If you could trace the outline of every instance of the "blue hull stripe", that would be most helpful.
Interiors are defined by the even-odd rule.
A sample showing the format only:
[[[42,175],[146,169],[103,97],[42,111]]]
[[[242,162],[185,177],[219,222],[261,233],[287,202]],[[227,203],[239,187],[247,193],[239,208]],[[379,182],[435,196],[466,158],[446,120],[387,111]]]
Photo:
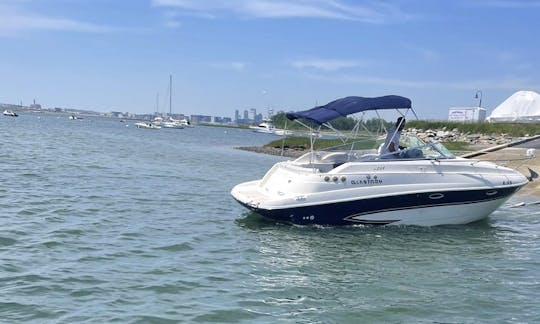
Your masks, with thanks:
[[[241,203],[241,204],[259,214],[270,219],[298,224],[344,225],[351,224],[371,224],[384,225],[399,221],[402,219],[374,220],[360,220],[352,218],[378,213],[434,207],[470,204],[492,201],[509,197],[522,187],[520,186],[506,188],[460,191],[442,191],[382,197],[319,205],[270,210],[257,208]]]

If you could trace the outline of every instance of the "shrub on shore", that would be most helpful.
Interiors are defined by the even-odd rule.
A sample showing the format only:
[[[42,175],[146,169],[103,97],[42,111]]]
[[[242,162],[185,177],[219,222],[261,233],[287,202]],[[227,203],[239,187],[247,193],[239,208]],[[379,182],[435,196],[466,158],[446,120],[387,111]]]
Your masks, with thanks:
[[[316,150],[320,150],[340,146],[349,146],[354,145],[353,148],[358,150],[376,148],[381,142],[372,138],[364,138],[348,139],[344,141],[340,139],[324,139],[318,138],[314,141],[313,148]],[[311,146],[310,137],[287,137],[273,141],[265,145],[266,147],[285,148],[309,150]]]
[[[505,134],[515,137],[531,136],[536,134],[540,134],[540,124],[522,124],[500,123],[496,123],[494,124],[486,122],[468,123],[444,121],[419,121],[413,120],[411,121],[407,121],[406,127],[409,128],[440,130],[444,129],[449,130],[456,130],[461,133],[468,134],[500,135]]]
[[[280,149],[282,148],[296,150],[309,150],[311,146],[309,137],[288,137],[286,138],[278,139],[264,145],[264,147]],[[344,142],[338,139],[317,139],[314,143],[314,150],[321,150],[339,146],[353,145],[353,141]],[[368,140],[354,141],[354,149],[362,150],[363,149],[370,149],[377,148],[380,143],[372,139]],[[442,142],[450,151],[466,151],[470,144],[466,142]]]
[[[408,128],[414,128],[428,130],[428,129],[437,130],[455,130],[465,134],[473,134],[496,135],[506,134],[515,137],[531,136],[536,134],[540,134],[540,124],[536,124],[532,123],[528,124],[501,123],[475,122],[468,122],[436,121],[416,120],[408,119],[406,126]],[[287,120],[285,113],[279,113],[272,117],[273,121],[277,128],[285,128],[291,130],[305,130],[305,127],[297,123]],[[334,128],[341,130],[351,130],[355,123],[355,119],[348,117],[341,117],[331,122]],[[380,129],[381,120],[377,119],[365,120],[366,128],[371,131],[375,131]],[[386,121],[382,121],[387,129],[393,127],[393,122]]]

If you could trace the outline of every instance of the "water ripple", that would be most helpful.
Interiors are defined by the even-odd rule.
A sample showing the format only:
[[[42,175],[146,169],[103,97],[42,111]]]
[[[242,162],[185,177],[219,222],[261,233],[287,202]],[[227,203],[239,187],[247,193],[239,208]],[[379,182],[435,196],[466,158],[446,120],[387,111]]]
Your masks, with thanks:
[[[0,136],[12,139],[3,143],[1,160],[6,171],[1,173],[0,208],[2,212],[0,232],[0,322],[70,323],[75,322],[100,323],[198,322],[235,323],[345,323],[370,322],[533,323],[538,321],[540,293],[540,205],[527,203],[536,199],[519,196],[485,221],[465,226],[420,227],[320,226],[294,226],[272,222],[248,212],[229,196],[233,184],[261,177],[272,164],[283,159],[231,149],[235,146],[253,146],[267,142],[269,138],[246,130],[200,127],[176,131],[150,132],[130,127],[111,119],[84,119],[78,124],[56,115],[20,115],[15,128],[0,118]],[[525,202],[522,207],[510,208],[518,202]]]

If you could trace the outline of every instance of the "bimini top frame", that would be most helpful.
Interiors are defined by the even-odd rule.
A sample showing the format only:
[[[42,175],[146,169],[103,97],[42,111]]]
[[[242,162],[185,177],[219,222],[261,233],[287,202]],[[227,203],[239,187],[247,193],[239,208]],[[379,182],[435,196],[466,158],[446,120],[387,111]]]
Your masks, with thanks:
[[[335,100],[325,105],[315,107],[311,109],[303,111],[287,113],[286,117],[301,124],[305,127],[311,130],[315,129],[318,132],[323,125],[335,132],[344,142],[347,137],[329,123],[335,119],[362,112],[373,111],[380,117],[378,111],[381,110],[389,110],[394,109],[404,118],[407,113],[403,113],[399,110],[404,108],[407,112],[411,111],[418,120],[416,113],[412,108],[410,99],[401,96],[393,95],[369,98],[365,97],[353,96],[346,97]],[[357,134],[361,126],[365,127],[362,123],[362,117],[352,130],[352,134]],[[313,143],[316,139],[311,136],[311,151],[313,151]],[[304,122],[312,125],[311,127]]]
[[[322,125],[330,121],[340,117],[345,117],[352,114],[372,110],[397,109],[403,108],[412,110],[410,99],[404,97],[393,95],[370,98],[354,96],[351,96],[339,99],[322,106],[318,106],[308,110],[286,114],[287,118],[291,120],[301,119],[309,121],[318,125]]]

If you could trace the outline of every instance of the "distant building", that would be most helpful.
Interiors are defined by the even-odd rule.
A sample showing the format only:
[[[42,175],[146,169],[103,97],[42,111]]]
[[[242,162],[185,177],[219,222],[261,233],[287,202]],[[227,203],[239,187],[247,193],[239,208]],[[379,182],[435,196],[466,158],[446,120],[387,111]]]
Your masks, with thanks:
[[[124,118],[124,114],[121,112],[117,112],[113,111],[110,113],[111,117],[122,118]]]
[[[200,115],[191,115],[190,118],[191,122],[196,123],[211,123],[212,121],[212,116]]]
[[[189,117],[183,114],[176,114],[172,113],[174,114],[167,114],[174,119],[184,120],[183,119],[189,120]]]
[[[448,114],[448,120],[456,122],[480,122],[485,120],[486,116],[486,109],[479,107],[450,107]]]
[[[257,115],[256,109],[255,108],[251,108],[250,111],[250,117],[249,115],[250,119],[251,119],[255,121],[256,121]]]
[[[246,125],[251,124],[251,121],[248,119],[239,119],[235,121],[236,124],[241,125]]]
[[[29,108],[34,109],[42,109],[42,106],[40,104],[36,104],[35,98],[33,101],[33,105],[32,103]]]

